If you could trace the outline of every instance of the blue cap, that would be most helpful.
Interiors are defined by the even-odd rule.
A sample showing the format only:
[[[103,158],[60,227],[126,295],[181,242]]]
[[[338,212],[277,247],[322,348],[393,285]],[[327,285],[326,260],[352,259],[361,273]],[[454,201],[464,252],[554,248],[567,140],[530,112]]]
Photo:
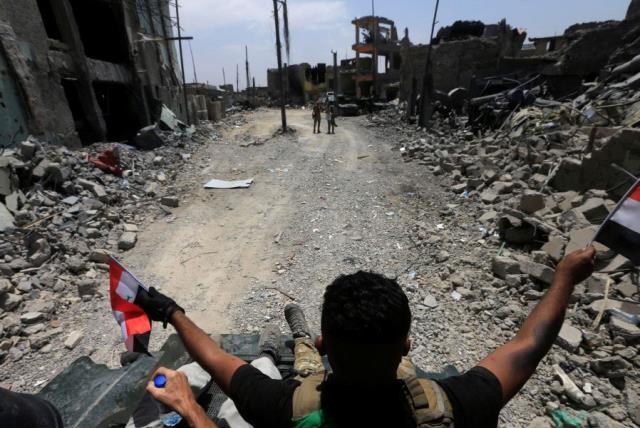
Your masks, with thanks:
[[[166,384],[167,380],[166,376],[162,374],[159,374],[154,377],[154,383],[155,387],[160,388],[164,388]]]

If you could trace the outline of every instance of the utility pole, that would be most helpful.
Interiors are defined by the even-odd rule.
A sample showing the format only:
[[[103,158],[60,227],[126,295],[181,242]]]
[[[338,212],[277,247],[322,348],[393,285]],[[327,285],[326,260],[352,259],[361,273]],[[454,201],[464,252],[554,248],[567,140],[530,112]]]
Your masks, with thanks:
[[[372,94],[373,102],[377,97],[378,58],[377,51],[377,42],[378,24],[377,20],[375,16],[375,0],[371,0],[372,12],[372,26],[373,28],[371,33],[373,46],[373,56],[372,60],[373,64],[373,77]]]
[[[188,100],[186,88],[186,82],[184,62],[183,55],[182,40],[180,23],[179,10],[179,5],[178,0],[175,0],[176,17],[178,36],[181,67],[182,76],[183,84],[183,94],[185,111],[187,124],[191,123],[189,111]]]
[[[338,77],[337,56],[337,51],[332,50],[333,58],[333,67],[334,75],[333,90],[336,97],[338,93]]]
[[[223,85],[226,86],[226,79],[225,70],[223,66],[222,70],[223,76]]]
[[[247,93],[249,92],[250,88],[250,75],[249,71],[248,52],[248,48],[246,44],[245,46],[245,56],[246,76],[246,83]]]
[[[193,71],[194,75],[194,83],[198,83],[197,75],[196,70],[196,66],[191,45],[191,43],[189,40],[189,48],[192,60]]]
[[[239,67],[237,63],[236,68],[236,91],[239,95],[240,92],[239,87]]]
[[[285,76],[283,72],[282,61],[281,47],[280,32],[279,17],[278,12],[278,0],[273,0],[274,11],[274,15],[276,35],[276,45],[278,68],[278,72],[280,77],[281,87],[281,108],[282,130],[283,134],[287,132],[287,125],[285,105]]]
[[[427,53],[421,98],[421,106],[419,120],[419,124],[422,128],[427,126],[432,114],[432,102],[431,102],[433,90],[433,84],[431,60],[433,41],[434,31],[437,19],[439,4],[440,0],[436,0],[436,3],[428,46]]]

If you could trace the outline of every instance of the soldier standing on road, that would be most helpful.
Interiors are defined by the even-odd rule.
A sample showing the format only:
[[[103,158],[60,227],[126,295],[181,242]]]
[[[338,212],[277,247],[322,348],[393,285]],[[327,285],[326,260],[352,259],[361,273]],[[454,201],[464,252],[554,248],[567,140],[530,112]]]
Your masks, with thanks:
[[[319,103],[315,101],[313,108],[312,115],[314,122],[314,128],[313,133],[321,133],[321,108]]]
[[[326,113],[328,130],[327,134],[335,134],[335,108],[333,104],[328,102],[327,107],[327,111]]]

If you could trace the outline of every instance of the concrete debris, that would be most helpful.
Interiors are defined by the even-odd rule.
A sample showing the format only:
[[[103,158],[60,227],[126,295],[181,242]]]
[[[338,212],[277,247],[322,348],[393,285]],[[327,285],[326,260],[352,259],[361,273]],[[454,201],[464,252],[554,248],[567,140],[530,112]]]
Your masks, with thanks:
[[[80,342],[83,338],[83,333],[79,331],[73,331],[67,338],[64,343],[64,346],[68,349],[74,349]]]
[[[137,147],[143,150],[151,150],[156,149],[164,145],[164,141],[159,128],[155,125],[150,125],[139,130],[135,138],[135,142]]]
[[[30,138],[12,148],[5,148],[0,157],[0,362],[31,358],[31,353],[42,352],[62,357],[79,344],[83,336],[80,331],[72,332],[65,342],[59,320],[73,304],[75,315],[96,311],[96,307],[108,307],[105,285],[109,257],[134,247],[137,240],[137,231],[153,219],[167,217],[166,206],[178,207],[180,194],[186,190],[187,184],[162,183],[156,178],[160,175],[173,178],[178,170],[197,171],[186,161],[203,142],[221,138],[212,124],[206,124],[187,136],[179,124],[174,132],[159,132],[163,141],[162,146],[149,153],[114,142],[95,144],[78,151]],[[122,177],[113,174],[113,169],[96,167],[88,158],[105,162],[105,154],[110,154],[118,163],[110,166],[122,169]],[[151,186],[155,189],[152,197],[144,190]]]
[[[480,324],[494,321],[510,337],[553,280],[556,266],[565,255],[589,245],[599,225],[634,181],[620,167],[637,175],[640,156],[640,92],[636,88],[640,64],[637,58],[640,35],[637,23],[610,22],[579,25],[553,41],[559,43],[557,53],[548,53],[547,60],[556,61],[553,79],[542,71],[508,84],[513,75],[485,80],[477,87],[500,89],[477,94],[470,90],[470,102],[455,110],[436,106],[428,127],[414,126],[409,104],[402,101],[367,117],[369,127],[383,138],[393,139],[397,151],[405,162],[417,162],[434,175],[457,206],[433,221],[433,227],[421,226],[415,231],[417,244],[423,247],[434,246],[431,259],[438,262],[438,252],[446,250],[451,254],[439,279],[459,292],[458,277],[468,276],[475,266],[485,271],[473,273],[473,288],[463,281],[460,287],[471,290],[471,311]],[[638,391],[640,385],[632,374],[640,364],[638,349],[640,326],[606,311],[598,329],[590,327],[601,309],[615,308],[632,315],[640,315],[638,280],[633,264],[598,243],[597,275],[577,287],[556,344],[538,371],[540,379],[520,393],[534,406],[546,401],[555,409],[568,406],[576,411],[604,406],[601,414],[592,413],[589,426],[633,425],[622,405],[620,390]],[[609,46],[597,57],[596,81],[580,80],[556,100],[548,85],[561,85],[558,79],[570,79],[565,70],[585,76],[578,65],[593,68],[588,59],[595,46]],[[446,233],[454,223],[476,232],[465,236],[461,249],[470,263],[448,266],[461,259],[451,249],[460,238]],[[563,369],[563,382],[553,378],[554,363]],[[550,418],[537,418],[530,426],[550,426]],[[430,295],[421,295],[418,304],[431,302]],[[610,290],[605,304],[604,288],[610,280]],[[489,273],[493,278],[484,283],[481,275]],[[633,14],[638,14],[640,4],[636,0]],[[533,419],[520,418],[520,427]],[[479,328],[475,323],[468,331]]]
[[[120,250],[124,250],[124,251],[132,249],[135,245],[137,241],[137,237],[136,233],[132,232],[124,232],[120,237],[118,241],[118,247]]]
[[[583,340],[582,333],[579,329],[575,327],[569,322],[565,321],[563,324],[558,336],[557,341],[558,345],[570,352],[575,353],[578,349]]]

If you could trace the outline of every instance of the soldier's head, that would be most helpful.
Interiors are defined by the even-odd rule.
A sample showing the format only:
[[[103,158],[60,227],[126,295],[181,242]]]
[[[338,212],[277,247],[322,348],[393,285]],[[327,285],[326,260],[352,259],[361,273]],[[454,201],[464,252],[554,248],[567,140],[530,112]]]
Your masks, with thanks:
[[[375,273],[361,271],[354,274],[339,276],[326,288],[322,310],[321,328],[322,334],[318,339],[316,344],[321,352],[327,354],[335,375],[343,380],[356,382],[377,381],[395,378],[397,368],[403,355],[407,355],[410,349],[409,334],[411,322],[411,314],[407,297],[396,281]]]

